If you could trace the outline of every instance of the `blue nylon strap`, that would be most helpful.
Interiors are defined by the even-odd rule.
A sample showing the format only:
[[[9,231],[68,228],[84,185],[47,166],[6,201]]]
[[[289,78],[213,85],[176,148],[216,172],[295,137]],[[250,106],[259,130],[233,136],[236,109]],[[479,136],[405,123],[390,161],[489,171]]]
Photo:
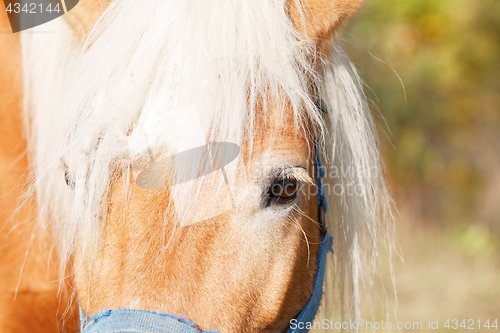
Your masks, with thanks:
[[[328,209],[328,205],[326,197],[324,190],[324,183],[323,178],[326,173],[322,165],[321,156],[320,157],[319,147],[317,143],[315,143],[314,148],[314,163],[315,173],[317,192],[317,199],[318,209],[322,204],[326,213]]]
[[[298,317],[290,322],[290,328],[286,333],[304,333],[308,331],[308,323],[310,323],[314,320],[322,298],[323,294],[324,275],[325,271],[327,256],[328,252],[334,252],[331,246],[332,242],[332,237],[329,235],[327,227],[321,235],[320,240],[320,246],[317,259],[317,266],[316,273],[313,284],[313,293]],[[323,213],[327,211],[328,206],[324,189],[323,177],[326,175],[322,165],[318,144],[314,144],[314,149],[316,185],[317,185],[317,196],[318,210],[320,210],[322,206],[324,209]],[[320,223],[322,222],[320,216]]]
[[[286,333],[303,333],[308,332],[307,325],[314,320],[322,298],[323,294],[324,272],[325,274],[326,261],[328,252],[333,251],[331,246],[332,238],[327,231],[324,235],[321,236],[321,240],[317,261],[317,268],[313,286],[313,292],[310,298],[296,319],[293,319],[290,323],[290,328]]]
[[[172,315],[150,311],[126,309],[107,310],[95,316],[91,321],[87,322],[86,317],[80,308],[81,332],[88,333],[107,333],[130,332],[153,333],[216,333],[220,331],[216,330],[205,331],[197,329],[193,322],[190,322],[185,316],[179,315]]]

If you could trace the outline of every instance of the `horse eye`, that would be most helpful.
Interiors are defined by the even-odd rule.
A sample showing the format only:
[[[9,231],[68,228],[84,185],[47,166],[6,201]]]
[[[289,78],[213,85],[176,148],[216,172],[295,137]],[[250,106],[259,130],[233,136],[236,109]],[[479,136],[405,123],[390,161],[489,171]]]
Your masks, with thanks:
[[[289,202],[293,200],[296,196],[299,188],[299,181],[295,178],[290,176],[286,176],[278,181],[272,184],[269,190],[269,195],[270,203],[284,204]]]
[[[68,168],[66,164],[64,164],[65,169],[64,176],[65,181],[67,185],[68,186],[72,189],[76,188],[75,187],[75,183],[70,175],[68,171]]]

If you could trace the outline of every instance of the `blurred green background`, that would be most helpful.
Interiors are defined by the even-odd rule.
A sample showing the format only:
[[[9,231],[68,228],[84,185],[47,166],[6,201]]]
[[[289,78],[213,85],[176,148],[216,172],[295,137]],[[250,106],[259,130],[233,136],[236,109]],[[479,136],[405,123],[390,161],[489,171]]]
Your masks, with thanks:
[[[399,298],[398,319],[402,320],[455,319],[500,319],[500,36],[500,0],[367,0],[366,4],[342,34],[344,48],[358,68],[366,84],[366,93],[376,114],[384,158],[399,214],[397,225],[398,238],[404,263],[396,259],[396,278]]]

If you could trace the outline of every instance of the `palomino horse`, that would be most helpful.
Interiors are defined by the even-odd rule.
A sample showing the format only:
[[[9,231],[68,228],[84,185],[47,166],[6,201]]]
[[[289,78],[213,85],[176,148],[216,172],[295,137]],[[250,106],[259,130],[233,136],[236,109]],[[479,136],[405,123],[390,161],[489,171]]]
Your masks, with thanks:
[[[365,284],[371,286],[380,245],[389,243],[390,200],[381,172],[373,122],[357,75],[342,50],[332,43],[340,25],[361,5],[361,0],[167,0],[83,0],[64,16],[19,34],[10,33],[4,6],[0,8],[0,168],[1,172],[0,295],[0,332],[76,331],[80,324],[87,332],[138,331],[191,332],[216,329],[226,332],[288,331],[305,331],[315,314],[322,294],[324,264],[331,240],[322,224],[326,221],[333,240],[326,278],[327,291],[323,303],[334,304],[334,310],[356,319]],[[325,218],[325,195],[330,207]]]

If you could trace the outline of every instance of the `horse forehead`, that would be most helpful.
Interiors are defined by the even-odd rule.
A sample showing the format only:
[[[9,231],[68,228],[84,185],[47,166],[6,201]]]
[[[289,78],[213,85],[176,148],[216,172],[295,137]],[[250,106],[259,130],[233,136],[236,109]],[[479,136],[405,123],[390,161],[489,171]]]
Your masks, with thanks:
[[[308,155],[310,143],[308,139],[308,133],[312,132],[311,123],[307,118],[300,120],[296,116],[290,104],[284,103],[277,103],[266,109],[259,107],[257,109],[255,121],[255,128],[254,135],[250,137],[252,141],[251,148],[252,154],[258,157],[264,154],[268,156],[270,152],[279,158],[281,156],[296,156],[301,160],[306,158]],[[246,144],[243,148],[244,153],[248,148]]]

